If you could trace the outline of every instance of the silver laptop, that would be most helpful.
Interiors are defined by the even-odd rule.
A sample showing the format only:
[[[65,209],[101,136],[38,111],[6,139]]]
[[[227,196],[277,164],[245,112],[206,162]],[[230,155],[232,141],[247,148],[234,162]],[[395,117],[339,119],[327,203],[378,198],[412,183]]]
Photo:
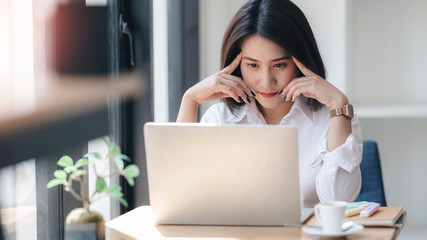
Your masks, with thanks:
[[[157,224],[225,225],[260,225],[279,226],[302,223],[312,213],[307,209],[301,217],[300,204],[297,136],[296,128],[277,126],[232,125],[224,126],[195,123],[146,123],[144,129],[150,202],[154,219]]]

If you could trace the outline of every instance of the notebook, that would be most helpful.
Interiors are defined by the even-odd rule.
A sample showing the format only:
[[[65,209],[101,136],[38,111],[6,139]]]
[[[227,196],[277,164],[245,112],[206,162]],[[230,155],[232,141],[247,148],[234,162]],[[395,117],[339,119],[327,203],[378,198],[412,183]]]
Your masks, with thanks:
[[[242,125],[224,126],[194,123],[146,123],[144,129],[150,204],[152,208],[154,220],[157,224],[240,225],[282,226],[288,224],[298,224],[311,214],[310,210],[304,209],[305,214],[301,217],[300,204],[297,135],[296,129],[292,127],[257,125]]]
[[[360,217],[360,215],[350,216],[352,217],[347,217],[346,220],[353,221],[356,223],[361,224],[367,226],[395,226],[396,224],[400,224],[398,220],[400,219],[400,222],[403,222],[403,225],[406,218],[406,214],[404,214],[404,210],[402,206],[392,206],[390,207],[380,207],[379,210],[369,217]],[[401,216],[404,215],[403,217]]]
[[[361,217],[360,214],[344,218],[347,221],[352,221],[355,223],[360,224],[366,226],[389,227],[401,227],[405,224],[406,220],[406,212],[402,206],[392,206],[388,207],[380,207],[379,210],[369,217]],[[318,224],[317,218],[311,218],[307,224],[313,225]]]

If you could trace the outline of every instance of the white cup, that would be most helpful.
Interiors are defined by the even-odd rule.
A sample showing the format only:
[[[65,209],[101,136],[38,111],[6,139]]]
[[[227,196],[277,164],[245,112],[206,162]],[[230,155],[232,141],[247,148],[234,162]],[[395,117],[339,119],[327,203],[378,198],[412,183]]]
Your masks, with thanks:
[[[343,201],[332,201],[330,202],[326,202],[315,205],[314,209],[317,220],[321,224],[323,228],[323,232],[328,233],[337,233],[342,232],[342,225],[344,221],[345,213],[347,205],[347,202]]]

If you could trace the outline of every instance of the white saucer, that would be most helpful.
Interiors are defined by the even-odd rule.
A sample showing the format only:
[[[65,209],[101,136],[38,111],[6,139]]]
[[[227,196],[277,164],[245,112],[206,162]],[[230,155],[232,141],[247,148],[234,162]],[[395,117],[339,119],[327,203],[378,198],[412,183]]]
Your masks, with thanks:
[[[324,232],[322,228],[318,226],[312,226],[314,227],[306,226],[302,227],[302,231],[309,234],[327,238],[338,238],[343,237],[359,232],[365,228],[362,225],[358,224],[354,224],[351,228],[343,232],[334,233],[330,233]]]

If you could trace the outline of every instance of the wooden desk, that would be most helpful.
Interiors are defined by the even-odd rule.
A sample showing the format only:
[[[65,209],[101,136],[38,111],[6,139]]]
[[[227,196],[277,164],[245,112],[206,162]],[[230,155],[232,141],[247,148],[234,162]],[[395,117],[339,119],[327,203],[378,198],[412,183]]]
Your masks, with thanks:
[[[147,239],[195,239],[199,238],[222,239],[311,239],[317,239],[317,237],[303,233],[299,227],[256,227],[234,226],[187,226],[165,225],[155,225],[152,219],[151,207],[147,206],[143,206],[133,210],[106,223],[106,240],[114,240],[118,239],[122,240]],[[366,228],[357,234],[350,235],[347,239],[370,239],[383,240],[396,239],[396,228]]]

